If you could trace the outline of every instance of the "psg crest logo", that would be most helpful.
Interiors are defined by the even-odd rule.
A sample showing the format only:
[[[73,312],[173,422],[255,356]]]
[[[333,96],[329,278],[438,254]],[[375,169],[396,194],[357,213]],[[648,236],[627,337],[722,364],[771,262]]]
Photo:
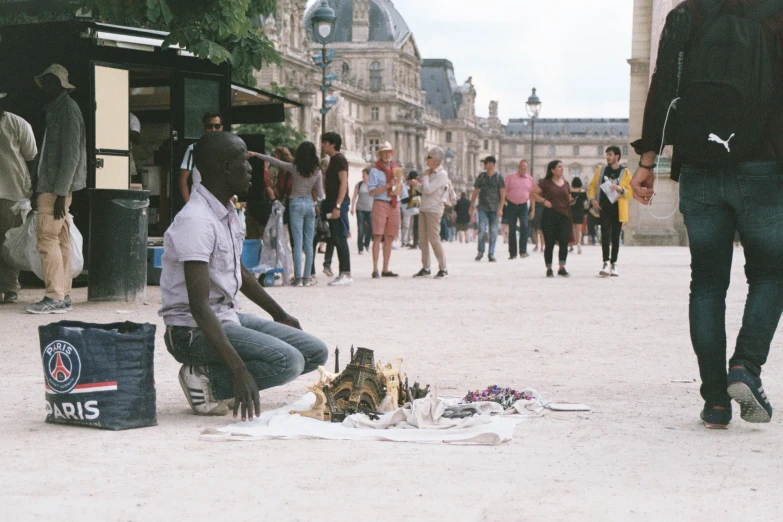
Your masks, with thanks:
[[[47,346],[43,353],[43,360],[44,372],[48,386],[53,392],[61,394],[68,393],[76,386],[79,380],[81,371],[81,363],[79,355],[74,346],[67,342],[63,341],[55,341]]]

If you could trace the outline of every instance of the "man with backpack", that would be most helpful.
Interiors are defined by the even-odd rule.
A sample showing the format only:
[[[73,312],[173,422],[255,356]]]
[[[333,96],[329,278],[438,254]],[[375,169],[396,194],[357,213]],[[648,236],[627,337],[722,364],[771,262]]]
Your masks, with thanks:
[[[479,175],[474,184],[474,190],[471,197],[471,218],[474,213],[474,208],[478,206],[478,251],[475,261],[482,261],[486,247],[487,233],[489,234],[489,247],[488,258],[489,262],[496,262],[495,253],[495,246],[498,233],[498,222],[502,215],[506,197],[506,188],[504,178],[496,170],[496,160],[494,156],[489,156],[483,160],[486,170]]]
[[[601,237],[603,260],[603,267],[599,273],[600,277],[619,277],[617,265],[620,245],[620,239],[623,225],[628,222],[628,202],[632,196],[630,182],[632,177],[630,171],[620,164],[621,156],[621,149],[616,146],[606,148],[606,155],[607,165],[597,168],[590,183],[587,195],[593,208],[600,213]]]
[[[645,206],[654,201],[655,161],[664,145],[673,144],[672,177],[680,182],[680,206],[688,233],[692,262],[690,309],[691,338],[698,361],[702,383],[701,392],[705,405],[700,417],[708,428],[726,428],[732,419],[731,399],[739,402],[742,419],[749,422],[770,422],[773,410],[761,384],[760,374],[783,311],[783,129],[781,74],[783,39],[783,0],[686,0],[668,15],[646,106],[642,138],[632,144],[642,158],[632,182],[633,197]],[[730,280],[735,230],[739,232],[744,249],[749,288],[742,325],[733,357],[726,363],[726,295]]]

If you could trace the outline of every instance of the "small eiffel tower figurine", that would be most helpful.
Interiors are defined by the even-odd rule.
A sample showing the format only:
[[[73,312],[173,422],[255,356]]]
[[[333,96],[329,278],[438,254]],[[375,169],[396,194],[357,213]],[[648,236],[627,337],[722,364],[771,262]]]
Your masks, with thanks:
[[[338,374],[340,373],[339,364],[339,356],[340,350],[339,352],[339,347],[336,347],[335,352],[335,373]]]

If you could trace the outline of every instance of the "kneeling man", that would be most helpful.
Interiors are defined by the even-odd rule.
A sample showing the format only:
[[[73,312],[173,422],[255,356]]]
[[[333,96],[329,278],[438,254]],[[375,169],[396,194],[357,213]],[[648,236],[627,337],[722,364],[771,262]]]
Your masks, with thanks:
[[[201,138],[195,154],[195,161],[203,182],[194,189],[189,201],[165,234],[161,289],[163,305],[159,313],[166,324],[165,342],[170,353],[183,365],[179,373],[180,384],[193,411],[199,415],[225,415],[232,406],[234,417],[240,410],[243,421],[260,415],[259,391],[287,383],[325,363],[328,355],[325,343],[301,330],[298,320],[288,314],[268,295],[255,278],[240,262],[244,236],[231,199],[234,194],[245,194],[249,189],[251,168],[247,160],[248,152],[243,140],[230,133],[212,132]],[[240,292],[272,316],[274,322],[238,313]]]

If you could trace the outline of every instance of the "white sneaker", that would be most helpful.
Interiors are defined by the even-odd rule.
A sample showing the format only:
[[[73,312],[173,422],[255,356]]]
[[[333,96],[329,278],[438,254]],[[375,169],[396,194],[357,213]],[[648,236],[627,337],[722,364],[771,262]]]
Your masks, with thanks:
[[[617,269],[617,265],[612,263],[610,271],[610,276],[613,277],[619,277],[619,273]]]
[[[353,284],[353,279],[345,274],[341,274],[327,285],[332,286],[349,286]]]
[[[598,274],[602,277],[606,277],[610,276],[610,263],[606,262],[604,262],[602,270]]]
[[[229,408],[225,401],[218,401],[212,398],[209,388],[209,379],[199,366],[191,365],[183,365],[179,372],[179,381],[193,412],[197,415],[212,416],[221,416],[229,413]]]

